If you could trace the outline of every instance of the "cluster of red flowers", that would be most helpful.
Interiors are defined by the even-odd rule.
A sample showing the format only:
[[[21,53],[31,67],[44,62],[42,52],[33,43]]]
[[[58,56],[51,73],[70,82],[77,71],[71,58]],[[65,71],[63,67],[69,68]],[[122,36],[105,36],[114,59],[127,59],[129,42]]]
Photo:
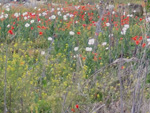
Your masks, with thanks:
[[[98,54],[93,52],[91,53],[95,55],[94,56],[93,60],[96,61],[97,61],[97,57],[98,55]],[[101,59],[101,57],[98,58],[100,61]]]
[[[139,45],[143,39],[143,37],[141,36],[135,36],[133,38],[132,36],[132,40],[136,43],[134,44]],[[142,43],[142,44],[143,49],[146,45],[145,43]]]
[[[78,110],[79,106],[77,103],[75,106]],[[75,112],[75,109],[72,108],[71,111],[74,112]]]

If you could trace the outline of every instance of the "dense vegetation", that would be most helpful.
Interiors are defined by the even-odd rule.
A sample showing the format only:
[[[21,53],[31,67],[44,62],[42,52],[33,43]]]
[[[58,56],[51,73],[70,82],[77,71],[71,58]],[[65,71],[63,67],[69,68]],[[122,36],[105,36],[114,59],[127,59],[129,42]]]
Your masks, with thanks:
[[[106,10],[104,4],[86,5],[71,5],[66,2],[64,5],[54,6],[50,4],[32,9],[6,7],[6,9],[1,9],[0,21],[0,96],[0,112],[7,110],[11,113],[60,113],[68,113],[72,112],[81,113],[92,113],[96,112],[100,113],[115,112],[130,112],[135,113],[140,111],[149,112],[146,106],[150,98],[149,92],[150,76],[149,72],[150,50],[149,51],[150,40],[149,27],[150,17],[146,16],[138,17],[123,11],[123,9],[116,10],[118,6],[116,5],[114,10]],[[102,12],[101,7],[103,7]]]

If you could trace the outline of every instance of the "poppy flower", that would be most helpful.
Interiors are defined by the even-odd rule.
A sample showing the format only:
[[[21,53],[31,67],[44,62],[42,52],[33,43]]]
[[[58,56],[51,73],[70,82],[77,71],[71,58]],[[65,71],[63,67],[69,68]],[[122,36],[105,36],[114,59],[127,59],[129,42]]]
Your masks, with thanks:
[[[39,32],[39,35],[43,35],[43,32]]]
[[[93,60],[96,61],[97,61],[97,57],[95,55]]]
[[[138,40],[136,41],[135,42],[137,46],[140,42],[139,40]]]
[[[101,57],[99,57],[99,60],[101,60]]]
[[[86,60],[86,57],[81,58],[84,60]]]
[[[73,109],[70,111],[75,112],[75,110]]]
[[[139,39],[141,41],[143,39],[141,35]]]
[[[146,45],[144,42],[142,45],[143,49]]]
[[[14,33],[12,32],[14,31],[10,30],[7,32],[12,35]]]
[[[31,27],[31,30],[33,30],[33,27]]]
[[[142,18],[138,19],[141,21],[142,21]]]
[[[78,32],[76,33],[79,35],[82,33]]]
[[[12,25],[11,29],[13,30],[14,28]]]
[[[75,107],[78,109],[79,107],[79,105],[77,103]]]

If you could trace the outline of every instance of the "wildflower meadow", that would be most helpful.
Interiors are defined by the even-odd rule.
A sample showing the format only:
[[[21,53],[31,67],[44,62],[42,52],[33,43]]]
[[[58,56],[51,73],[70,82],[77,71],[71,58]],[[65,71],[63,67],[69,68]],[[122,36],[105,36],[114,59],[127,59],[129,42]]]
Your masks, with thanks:
[[[0,5],[0,113],[82,113],[150,113],[150,12],[150,0],[138,0],[128,1],[117,0],[87,1],[82,0],[56,1],[47,1],[45,4],[37,5],[33,7],[24,7],[22,2],[19,2],[15,0],[4,6],[3,1]],[[18,7],[10,5],[11,3],[16,4]]]

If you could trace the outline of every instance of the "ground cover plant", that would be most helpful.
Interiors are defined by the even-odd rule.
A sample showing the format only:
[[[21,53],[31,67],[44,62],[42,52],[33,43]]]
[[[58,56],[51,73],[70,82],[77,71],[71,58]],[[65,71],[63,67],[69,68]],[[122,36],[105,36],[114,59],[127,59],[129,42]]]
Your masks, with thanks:
[[[99,1],[93,4],[85,4],[78,2],[72,1],[57,5],[48,4],[28,9],[23,7],[19,9],[8,5],[5,9],[1,7],[0,16],[0,96],[0,112],[8,113],[69,113],[73,112],[78,113],[149,113],[150,97],[150,91],[149,87],[150,83],[150,68],[149,64],[150,58],[150,38],[149,27],[150,18],[147,12],[140,16],[136,16],[136,10],[130,11],[125,8],[132,3],[124,4],[120,4],[113,1]],[[147,8],[147,1],[140,3]]]

